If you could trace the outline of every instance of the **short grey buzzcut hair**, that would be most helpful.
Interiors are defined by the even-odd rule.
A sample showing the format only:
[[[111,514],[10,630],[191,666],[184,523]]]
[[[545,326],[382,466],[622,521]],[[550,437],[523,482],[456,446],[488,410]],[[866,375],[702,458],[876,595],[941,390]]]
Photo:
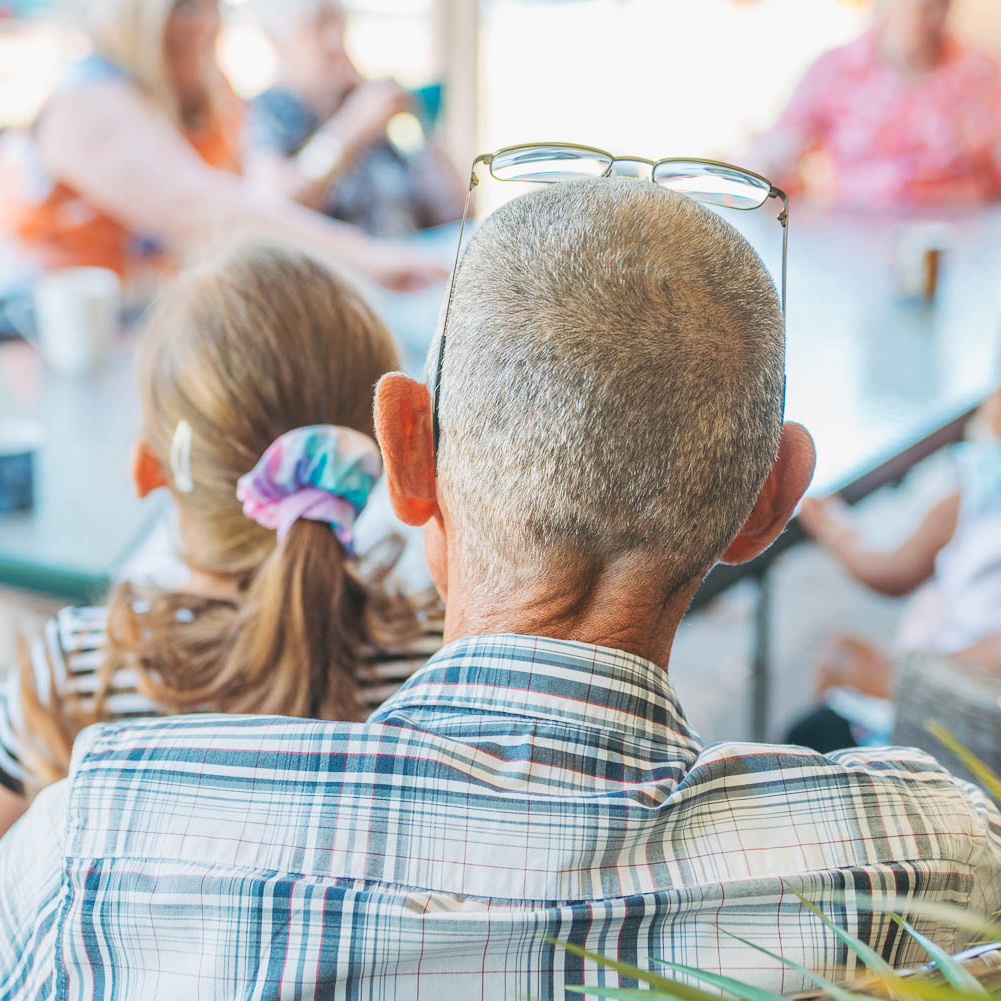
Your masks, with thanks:
[[[440,396],[439,478],[461,553],[487,589],[554,573],[579,575],[581,581],[623,554],[644,551],[663,569],[671,592],[700,576],[714,563],[747,519],[776,456],[781,432],[784,379],[784,326],[774,286],[759,257],[739,233],[716,214],[682,195],[636,180],[599,179],[549,185],[507,203],[480,225],[461,260],[453,292]]]

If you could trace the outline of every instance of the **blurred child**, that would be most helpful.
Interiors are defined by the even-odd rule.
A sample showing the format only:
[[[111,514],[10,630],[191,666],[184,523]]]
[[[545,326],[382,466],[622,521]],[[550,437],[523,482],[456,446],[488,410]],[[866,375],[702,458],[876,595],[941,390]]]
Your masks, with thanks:
[[[791,742],[808,744],[823,752],[852,743],[887,743],[892,726],[893,657],[907,651],[936,653],[1001,671],[1001,388],[985,401],[975,420],[970,441],[956,448],[958,489],[932,507],[912,535],[890,552],[871,549],[863,540],[842,502],[834,498],[804,500],[798,520],[819,544],[833,554],[854,579],[878,593],[895,597],[911,595],[890,650],[885,650],[859,637],[838,636],[822,654],[817,693],[825,696],[826,707],[797,724],[790,734]]]
[[[139,365],[142,423],[132,467],[139,496],[167,486],[176,504],[188,585],[175,593],[120,586],[104,608],[66,609],[48,624],[44,639],[0,690],[0,833],[25,809],[25,793],[65,775],[75,734],[93,721],[206,710],[354,720],[362,718],[438,646],[441,636],[424,638],[423,612],[387,583],[401,548],[389,537],[360,559],[354,551],[354,523],[382,469],[373,436],[372,399],[374,383],[398,363],[388,332],[351,287],[304,252],[256,244],[184,273],[164,294],[140,340]]]

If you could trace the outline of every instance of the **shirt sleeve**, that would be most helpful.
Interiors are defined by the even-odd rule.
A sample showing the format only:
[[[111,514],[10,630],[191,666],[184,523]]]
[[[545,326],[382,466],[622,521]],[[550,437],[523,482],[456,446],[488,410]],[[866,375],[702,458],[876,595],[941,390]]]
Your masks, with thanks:
[[[68,830],[69,783],[65,780],[44,790],[29,809],[0,842],[0,997],[12,999],[46,997],[53,994],[54,950],[63,885],[62,862]]]
[[[948,774],[951,780],[970,805],[974,818],[981,826],[982,838],[976,841],[970,862],[975,879],[970,901],[970,911],[977,915],[992,917],[1001,911],[1001,813],[996,803],[979,787]]]
[[[244,146],[249,151],[267,151],[291,157],[300,150],[313,132],[315,125],[308,110],[296,96],[285,91],[275,88],[261,94],[250,103],[245,123]]]
[[[828,755],[831,759],[848,766],[858,765],[887,774],[898,772],[917,784],[913,791],[923,790],[917,801],[931,793],[940,804],[945,798],[956,803],[950,830],[963,832],[963,837],[956,841],[954,861],[965,867],[972,877],[968,903],[971,914],[990,918],[1001,911],[1001,813],[997,804],[981,788],[954,775],[942,766],[931,754],[917,748],[885,747],[851,749]]]
[[[23,795],[27,774],[23,764],[22,736],[24,732],[21,671],[18,664],[6,674],[0,686],[0,783],[19,795]],[[43,635],[31,649],[31,662],[36,688],[43,703],[49,700],[53,679],[58,684],[64,683],[66,678],[66,666],[60,638],[59,618],[48,621]]]
[[[979,442],[965,442],[956,446],[953,450],[961,497],[961,516],[964,521],[996,514],[1001,508],[1001,441]]]
[[[16,665],[4,677],[0,690],[0,784],[18,795],[24,795],[24,785],[25,775],[21,760],[20,733],[20,671]]]

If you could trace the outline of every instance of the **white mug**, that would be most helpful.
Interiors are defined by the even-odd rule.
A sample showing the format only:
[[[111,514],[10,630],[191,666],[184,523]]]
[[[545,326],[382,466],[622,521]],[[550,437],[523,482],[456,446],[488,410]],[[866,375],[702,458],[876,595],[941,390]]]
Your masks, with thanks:
[[[109,351],[118,328],[121,302],[120,281],[116,273],[108,269],[95,267],[73,267],[51,271],[41,276],[35,285],[33,297],[37,345],[43,357],[52,369],[65,375],[84,376],[98,369]]]

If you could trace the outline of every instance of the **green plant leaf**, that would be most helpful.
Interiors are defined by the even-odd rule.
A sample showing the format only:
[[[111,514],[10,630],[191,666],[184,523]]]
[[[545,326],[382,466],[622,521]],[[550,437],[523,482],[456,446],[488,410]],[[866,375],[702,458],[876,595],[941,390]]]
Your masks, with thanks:
[[[721,928],[722,933],[800,973],[816,985],[824,989],[837,1001],[860,1001],[864,996],[847,989],[795,962],[726,930]],[[901,983],[900,978],[892,978]]]
[[[976,755],[944,728],[931,720],[927,720],[924,725],[926,730],[950,750],[977,778],[986,788],[997,803],[1001,804],[1001,778]]]
[[[883,986],[893,997],[899,997],[902,989],[906,991],[906,996],[922,1001],[983,1001],[985,995],[981,992],[975,993],[957,989],[951,985],[916,977],[901,978],[895,977],[890,980],[877,976],[872,978],[872,982]]]
[[[818,908],[793,887],[783,880],[784,885],[816,916],[874,972],[884,977],[894,978],[895,974],[891,966],[869,946],[839,927],[832,921]]]
[[[957,929],[965,930],[982,937],[982,945],[1001,941],[1001,923],[950,903],[892,895],[879,899],[863,893],[836,891],[826,891],[825,895],[832,901],[857,906],[861,909],[884,914],[907,914],[942,921]]]
[[[592,961],[656,988],[668,994],[677,1001],[719,1001],[719,996],[639,968],[585,949],[575,944],[563,942],[552,938],[545,938],[549,943],[556,947]]]
[[[889,914],[890,918],[894,921],[924,948],[944,978],[957,989],[975,994],[986,995],[986,991],[968,971],[943,949],[934,943],[924,935],[916,931],[910,924],[897,914]]]
[[[788,1001],[783,995],[766,989],[747,984],[729,977],[677,963],[651,957],[653,962],[673,970],[704,981],[726,991],[742,1001]]]

